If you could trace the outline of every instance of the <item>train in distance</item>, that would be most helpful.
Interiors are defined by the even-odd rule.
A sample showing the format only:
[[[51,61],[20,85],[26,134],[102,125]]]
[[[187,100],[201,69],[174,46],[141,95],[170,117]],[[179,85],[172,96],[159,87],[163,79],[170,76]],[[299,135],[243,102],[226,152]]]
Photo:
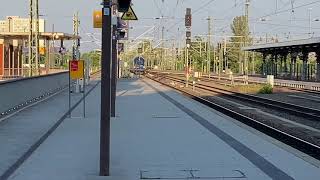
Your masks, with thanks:
[[[132,73],[137,74],[144,74],[146,70],[145,63],[145,59],[143,57],[139,56],[139,57],[134,58],[134,65],[132,69],[131,70]]]

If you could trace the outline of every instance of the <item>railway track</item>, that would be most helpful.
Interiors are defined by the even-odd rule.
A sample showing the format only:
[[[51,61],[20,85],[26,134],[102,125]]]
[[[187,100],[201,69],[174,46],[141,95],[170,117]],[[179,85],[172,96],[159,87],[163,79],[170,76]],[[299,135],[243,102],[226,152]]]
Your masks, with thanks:
[[[274,100],[247,94],[243,94],[227,90],[209,85],[201,84],[202,83],[198,83],[194,86],[208,91],[209,91],[221,94],[225,96],[230,98],[248,102],[254,104],[259,105],[281,111],[287,112],[293,115],[305,118],[311,120],[316,121],[320,121],[320,110],[301,106],[284,102]],[[165,77],[173,81],[177,81],[181,83],[185,83],[185,80],[178,78],[173,77],[169,76],[171,77]]]
[[[313,143],[307,141],[294,135],[290,134],[287,132],[274,127],[255,119],[238,112],[229,108],[213,102],[205,98],[198,96],[193,93],[189,92],[188,90],[175,87],[161,81],[161,80],[147,76],[148,78],[181,92],[186,96],[195,100],[212,108],[245,124],[284,143],[309,155],[319,160],[320,160],[320,146]],[[223,93],[230,97],[235,97],[239,100],[247,100],[253,103],[266,103],[274,108],[280,104],[276,105],[271,104],[272,101],[267,100],[263,98],[259,100],[253,99],[256,97],[248,96],[248,97],[240,95],[231,94],[235,92],[223,92],[224,90],[217,89],[213,92],[218,93]],[[176,78],[168,77],[163,76],[162,78],[165,79],[170,80],[181,83],[184,83],[184,81],[180,79]],[[212,92],[213,88],[206,85],[198,85],[198,87]],[[319,112],[315,114],[309,112],[304,114],[312,117],[317,117],[319,120]],[[292,108],[291,111],[295,111]],[[312,109],[311,112],[315,112]],[[291,104],[290,108],[293,107]],[[285,108],[289,109],[289,107]]]
[[[307,93],[320,96],[320,92],[319,91],[307,90],[297,89],[291,88],[287,88],[290,90],[297,91],[298,92]]]
[[[228,78],[224,76],[221,76],[221,78],[219,81],[218,77],[213,77],[209,78],[208,75],[205,75],[199,79],[202,81],[211,82],[217,83],[223,85],[231,85],[231,80]],[[315,95],[319,95],[320,97],[320,91],[319,91],[304,89],[295,88],[283,86],[277,86],[275,87],[281,88],[285,88],[289,90],[299,92],[311,94]],[[175,76],[184,77],[186,76],[182,73],[176,73],[178,72],[174,73]],[[234,82],[244,82],[243,80],[235,79]],[[259,83],[253,82],[252,83],[249,79],[249,84],[259,84]],[[168,73],[162,73],[165,74],[170,74]],[[262,83],[260,83],[260,84],[264,84]]]

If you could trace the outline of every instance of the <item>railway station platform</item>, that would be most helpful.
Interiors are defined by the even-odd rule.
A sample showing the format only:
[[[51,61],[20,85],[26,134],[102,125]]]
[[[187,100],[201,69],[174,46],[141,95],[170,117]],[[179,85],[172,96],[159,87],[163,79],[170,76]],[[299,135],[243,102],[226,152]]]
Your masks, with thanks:
[[[261,180],[274,179],[281,180],[302,179],[315,180],[320,179],[320,162],[244,125],[222,114],[186,97],[171,89],[147,79],[127,79],[118,81],[117,102],[117,116],[111,121],[111,177],[98,177],[99,161],[99,132],[100,86],[96,86],[88,96],[87,105],[87,118],[66,118],[62,123],[23,163],[19,165],[8,179],[13,180],[98,180],[128,180],[151,179],[202,179],[206,180],[217,179],[237,179]],[[75,109],[74,114],[81,114],[81,104]],[[40,110],[45,114],[46,107]],[[2,146],[9,142],[0,142]]]
[[[295,87],[299,88],[299,87],[304,89],[308,89],[320,91],[320,82],[316,82],[302,81],[291,80],[279,79],[275,79],[275,83],[278,85],[282,86]],[[257,77],[249,77],[249,81],[254,82],[258,82],[256,83],[263,82],[267,82],[267,78]]]
[[[320,82],[303,81],[291,80],[276,78],[274,80],[275,85],[278,86],[288,87],[302,89],[312,90],[316,91],[320,91]],[[250,76],[249,77],[248,81],[251,83],[255,83],[259,84],[268,82],[266,77]],[[243,76],[239,76],[237,77],[234,78],[240,81],[244,81],[245,80]],[[222,79],[229,80],[231,76],[227,76],[225,75],[220,77]],[[219,76],[215,75],[212,75],[210,76],[216,79],[219,79]]]

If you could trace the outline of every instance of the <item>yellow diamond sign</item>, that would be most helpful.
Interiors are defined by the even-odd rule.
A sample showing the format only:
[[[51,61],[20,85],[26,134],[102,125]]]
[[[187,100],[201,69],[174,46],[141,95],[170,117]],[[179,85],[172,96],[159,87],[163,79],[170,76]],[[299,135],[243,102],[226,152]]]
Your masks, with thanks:
[[[124,13],[121,18],[123,20],[138,20],[138,19],[136,15],[131,6],[130,6],[127,12]]]

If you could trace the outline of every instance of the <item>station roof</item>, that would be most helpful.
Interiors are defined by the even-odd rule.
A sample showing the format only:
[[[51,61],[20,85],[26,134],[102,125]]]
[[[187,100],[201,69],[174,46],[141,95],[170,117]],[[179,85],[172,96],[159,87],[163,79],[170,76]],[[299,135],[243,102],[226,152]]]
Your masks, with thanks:
[[[247,47],[242,48],[242,50],[247,51],[255,51],[260,52],[272,50],[281,49],[286,49],[299,48],[308,47],[306,48],[312,47],[316,47],[320,46],[320,37],[314,37],[316,38],[305,39],[289,41],[284,42],[272,43],[263,44],[255,45]]]
[[[40,39],[45,40],[70,40],[81,39],[81,37],[79,36],[75,36],[71,34],[60,32],[40,32]],[[0,39],[28,39],[29,35],[29,32],[1,32],[0,35]]]

